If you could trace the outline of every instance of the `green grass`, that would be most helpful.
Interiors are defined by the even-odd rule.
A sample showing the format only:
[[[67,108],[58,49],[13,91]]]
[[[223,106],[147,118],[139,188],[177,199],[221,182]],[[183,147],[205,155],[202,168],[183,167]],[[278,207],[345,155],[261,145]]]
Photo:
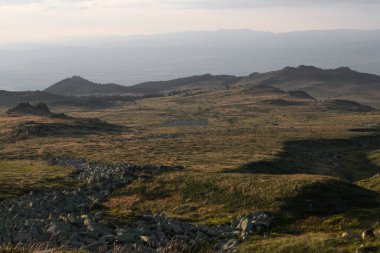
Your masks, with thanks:
[[[294,221],[290,224],[285,224],[279,227],[279,231],[291,233],[297,233],[320,232],[330,232],[353,231],[362,231],[366,229],[370,228],[375,230],[380,228],[380,208],[374,208],[372,209],[356,209],[341,213],[332,215],[316,216],[311,215],[305,218]]]
[[[18,161],[0,161],[0,200],[9,198],[27,193],[33,190],[53,189],[63,187],[68,187],[77,184],[68,177],[72,173],[72,169],[50,166],[46,162],[40,161],[16,160]]]
[[[140,212],[149,209],[155,212],[162,212],[170,216],[174,216],[181,219],[216,224],[231,221],[232,217],[243,215],[252,211],[267,211],[273,213],[288,213],[296,215],[317,214],[327,214],[343,212],[347,210],[359,207],[371,207],[376,205],[374,199],[378,194],[361,188],[355,185],[343,182],[333,178],[308,175],[261,175],[249,174],[215,173],[179,172],[177,173],[166,173],[145,182],[137,182],[113,192],[113,196],[105,205],[109,208],[111,213],[115,214]]]
[[[108,211],[107,219],[112,222],[121,222],[131,219],[148,210],[195,222],[218,224],[229,222],[233,217],[257,210],[269,211],[277,218],[272,231],[281,234],[268,238],[254,238],[242,247],[248,252],[332,252],[355,251],[360,242],[355,240],[351,243],[342,242],[336,235],[345,230],[359,231],[368,227],[375,227],[379,217],[379,206],[376,201],[380,183],[377,177],[371,177],[380,171],[380,161],[379,130],[372,128],[380,122],[380,112],[362,113],[323,111],[312,102],[290,108],[285,106],[265,105],[259,101],[271,99],[291,99],[281,95],[257,95],[236,89],[226,91],[204,92],[190,96],[183,94],[167,97],[145,99],[106,109],[85,110],[78,108],[59,107],[52,110],[77,117],[96,117],[111,123],[127,126],[129,131],[114,133],[100,133],[84,135],[37,137],[23,140],[5,141],[0,140],[0,154],[2,158],[15,159],[12,166],[1,166],[0,175],[0,198],[12,197],[34,189],[46,189],[70,186],[66,179],[70,171],[50,167],[43,163],[24,161],[28,159],[45,158],[64,155],[105,162],[117,162],[135,164],[151,164],[182,165],[187,168],[183,172],[163,174],[144,182],[139,181],[116,191],[111,199],[104,204]],[[32,116],[9,117],[2,113],[0,120],[0,137],[9,135],[17,126],[26,122],[59,123],[59,120]],[[207,119],[208,126],[168,126],[164,124],[177,119]]]
[[[246,242],[245,241],[241,247],[241,253],[248,253],[253,252],[262,253],[334,253],[338,252],[342,253],[361,252],[380,252],[380,240],[375,240],[364,242],[360,239],[358,234],[353,238],[345,239],[341,238],[339,234],[323,233],[310,233],[312,234],[296,235],[283,235],[275,236],[272,238],[263,239],[262,237],[258,238],[253,238]]]
[[[116,134],[107,133],[83,136],[58,136],[25,140],[3,144],[4,148],[0,149],[0,155],[11,158],[25,158],[60,155],[77,156],[95,160],[114,162],[126,162],[140,164],[150,163],[155,164],[179,164],[193,170],[213,172],[236,168],[248,163],[267,161],[279,161],[288,170],[293,164],[303,169],[307,168],[309,173],[346,177],[342,170],[365,172],[355,174],[354,180],[362,179],[369,176],[379,164],[375,159],[371,168],[364,170],[362,165],[368,163],[369,158],[367,154],[374,151],[376,143],[363,143],[360,139],[357,144],[364,145],[366,149],[356,149],[357,145],[351,145],[350,140],[354,137],[368,136],[372,133],[350,131],[350,129],[366,128],[374,122],[380,122],[380,113],[346,113],[331,111],[323,112],[312,104],[308,104],[290,109],[288,107],[264,105],[260,104],[260,100],[274,98],[274,95],[257,96],[245,93],[237,88],[227,91],[207,92],[189,97],[184,95],[139,100],[136,104],[127,104],[112,108],[92,110],[83,110],[76,108],[54,108],[55,111],[78,117],[97,117],[109,122],[129,127],[130,131]],[[32,120],[38,122],[42,119],[26,117],[13,118],[0,117],[0,133],[5,133],[23,122]],[[208,119],[208,126],[189,126],[167,127],[164,123],[177,119]],[[304,159],[309,148],[315,151],[324,139],[329,143],[329,152],[325,155],[322,150],[316,159]],[[342,144],[338,151],[340,156],[334,156],[335,145],[331,139],[341,140],[338,144]],[[305,144],[304,140],[316,140],[304,151],[301,147]],[[292,153],[291,159],[283,159],[288,153]],[[178,137],[165,138],[166,135],[173,135]]]

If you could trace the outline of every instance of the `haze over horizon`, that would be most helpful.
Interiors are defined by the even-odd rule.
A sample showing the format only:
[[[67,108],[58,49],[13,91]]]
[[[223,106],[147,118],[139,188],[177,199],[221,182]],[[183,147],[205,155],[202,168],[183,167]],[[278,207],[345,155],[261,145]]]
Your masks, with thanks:
[[[380,29],[380,2],[375,0],[321,0],[302,1],[298,0],[256,0],[252,1],[244,0],[229,1],[225,0],[100,0],[0,0],[0,27],[2,32],[0,36],[0,43],[31,43],[56,41],[63,39],[91,36],[128,35],[145,35],[194,30],[241,29],[248,29],[260,31],[284,32],[308,30],[345,29]]]
[[[346,66],[359,71],[380,74],[380,2],[375,0],[312,0],[307,2],[299,0],[160,0],[0,0],[0,89],[13,90],[28,90],[43,89],[60,80],[77,74],[98,83],[116,83],[124,85],[131,85],[146,81],[164,80],[208,73],[214,74],[247,75],[253,72],[263,72],[280,69],[286,66],[313,65],[322,68],[334,68]]]

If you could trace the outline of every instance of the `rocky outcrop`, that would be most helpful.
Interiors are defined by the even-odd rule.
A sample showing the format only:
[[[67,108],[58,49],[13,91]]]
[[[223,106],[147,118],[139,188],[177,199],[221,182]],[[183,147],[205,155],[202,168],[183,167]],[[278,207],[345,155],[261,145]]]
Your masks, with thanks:
[[[119,125],[112,124],[95,118],[81,118],[65,117],[65,121],[48,122],[32,121],[28,121],[21,123],[15,127],[11,132],[11,139],[27,139],[35,137],[58,136],[75,136],[95,134],[102,133],[119,133],[127,130],[129,128]]]
[[[46,103],[40,103],[33,105],[29,103],[21,103],[12,108],[7,111],[7,114],[13,115],[16,114],[25,114],[43,116],[52,116],[54,115],[50,110]]]
[[[181,167],[156,166],[147,165],[143,166],[136,166],[125,164],[118,164],[88,163],[82,160],[64,158],[51,160],[51,165],[75,167],[75,178],[83,182],[83,185],[76,189],[59,191],[43,192],[35,192],[13,199],[0,202],[0,245],[5,244],[16,245],[20,247],[38,243],[48,248],[81,248],[93,252],[97,252],[101,249],[113,250],[116,246],[124,252],[160,252],[166,247],[179,247],[194,252],[205,244],[212,245],[215,252],[237,252],[238,240],[247,238],[251,233],[263,233],[269,228],[270,218],[266,213],[253,213],[234,221],[230,225],[208,226],[179,221],[160,214],[146,214],[127,224],[110,224],[106,225],[102,223],[102,213],[94,211],[99,204],[108,198],[113,190],[138,178],[142,174],[150,175],[162,172],[181,170]]]

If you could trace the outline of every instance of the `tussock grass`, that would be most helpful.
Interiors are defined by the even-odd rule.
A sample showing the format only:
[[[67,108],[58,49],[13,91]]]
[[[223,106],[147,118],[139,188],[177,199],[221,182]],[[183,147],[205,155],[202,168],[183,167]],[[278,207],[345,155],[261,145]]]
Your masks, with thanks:
[[[68,176],[72,173],[72,170],[68,168],[50,166],[45,162],[41,161],[19,160],[14,160],[12,161],[0,161],[0,200],[1,200],[28,193],[33,190],[51,189],[71,186],[75,184]]]
[[[380,228],[380,208],[374,208],[372,209],[358,209],[350,210],[346,212],[333,215],[321,216],[310,216],[306,218],[300,219],[292,224],[286,224],[282,229],[289,231],[294,231],[298,233],[317,232],[330,232],[353,231],[357,231],[358,234],[365,229],[371,229],[376,230]]]
[[[262,99],[275,99],[284,95],[262,95],[250,94],[238,89],[232,89],[227,91],[221,91],[197,93],[192,96],[183,94],[167,97],[143,99],[133,103],[105,109],[86,110],[75,108],[54,108],[54,111],[63,112],[70,116],[99,118],[108,122],[129,127],[131,131],[114,134],[109,133],[81,136],[52,136],[3,144],[0,155],[11,158],[26,158],[46,156],[64,155],[111,162],[126,162],[138,164],[165,164],[170,165],[179,164],[193,170],[213,172],[236,168],[249,162],[274,161],[282,154],[291,152],[286,148],[295,148],[297,152],[290,157],[303,169],[308,167],[315,174],[322,172],[328,175],[347,176],[339,170],[361,171],[364,158],[371,149],[360,150],[346,152],[345,148],[339,149],[340,157],[334,159],[334,154],[323,154],[317,159],[304,159],[304,152],[297,147],[288,147],[284,144],[302,140],[349,139],[355,136],[365,136],[372,133],[350,131],[350,129],[367,128],[380,121],[380,113],[345,113],[333,111],[322,111],[311,102],[291,109],[287,107],[259,104]],[[42,119],[26,117],[4,117],[0,118],[0,133],[5,133],[25,121],[38,121]],[[165,123],[179,119],[183,120],[202,119],[208,120],[208,125],[192,126],[165,126]],[[368,174],[358,175],[354,180],[365,178]],[[58,119],[53,119],[49,122],[44,123],[57,123]],[[293,162],[287,159],[281,165]],[[356,157],[364,157],[357,163]]]
[[[144,212],[144,210],[151,210],[155,212],[160,212],[186,220],[209,223],[221,223],[229,221],[235,216],[240,216],[252,211],[266,211],[274,213],[281,213],[285,212],[299,215],[312,214],[325,214],[343,212],[350,209],[360,207],[371,207],[376,205],[375,198],[378,194],[330,177],[306,175],[266,175],[244,174],[218,173],[180,172],[176,173],[164,174],[145,182],[136,182],[114,192],[112,198],[105,204],[115,216],[124,212]]]
[[[364,113],[325,111],[312,101],[293,107],[263,104],[259,101],[276,99],[297,100],[281,95],[248,93],[237,88],[231,90],[183,94],[167,97],[145,99],[113,108],[86,110],[78,108],[59,107],[52,110],[76,117],[99,118],[108,122],[128,127],[130,131],[118,133],[102,133],[78,135],[35,137],[23,140],[9,140],[1,139],[21,124],[30,121],[56,124],[63,120],[28,116],[20,117],[9,117],[2,113],[0,119],[0,158],[16,159],[14,169],[0,164],[0,198],[8,198],[36,188],[67,187],[64,179],[71,172],[59,169],[54,170],[45,164],[28,165],[29,161],[21,160],[59,156],[71,156],[97,161],[142,164],[184,165],[188,170],[178,173],[166,173],[149,180],[136,182],[115,192],[112,198],[104,204],[107,208],[110,218],[120,221],[132,218],[148,210],[159,212],[185,220],[206,223],[217,224],[229,222],[235,216],[239,216],[255,210],[265,210],[281,217],[274,230],[283,233],[277,237],[254,239],[242,247],[247,252],[336,252],[355,251],[358,241],[346,244],[333,234],[348,229],[357,230],[374,226],[379,214],[375,193],[364,189],[379,191],[377,177],[370,178],[380,170],[379,131],[375,129],[380,119],[380,112]],[[194,126],[168,126],[164,123],[179,120],[205,119],[209,124]],[[338,177],[353,182],[359,180],[358,186],[328,176]],[[295,235],[310,232],[315,234]]]
[[[333,253],[339,252],[341,253],[358,252],[380,252],[380,240],[367,241],[363,245],[363,241],[357,236],[353,238],[345,239],[341,238],[339,234],[323,233],[310,233],[312,234],[296,235],[297,236],[291,235],[279,236],[267,239],[259,238],[253,238],[249,241],[244,243],[241,248],[241,253],[248,253],[252,252],[263,253]]]

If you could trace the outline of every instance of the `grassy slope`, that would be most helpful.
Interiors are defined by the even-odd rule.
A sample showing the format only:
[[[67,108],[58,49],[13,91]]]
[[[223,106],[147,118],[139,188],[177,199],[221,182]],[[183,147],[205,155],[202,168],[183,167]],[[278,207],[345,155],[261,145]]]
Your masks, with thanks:
[[[341,238],[338,234],[324,233],[309,233],[302,235],[293,235],[279,236],[265,239],[261,238],[253,238],[241,247],[241,253],[248,253],[252,252],[263,253],[306,253],[304,252],[313,253],[334,253],[338,252],[342,253],[355,252],[379,252],[380,246],[380,241],[375,241],[366,242],[360,251],[356,251],[364,242],[356,236],[355,238],[345,239]]]
[[[11,158],[45,157],[59,155],[68,155],[111,162],[167,164],[182,164],[188,169],[181,173],[171,173],[121,189],[105,205],[109,207],[111,214],[121,218],[146,209],[163,212],[183,219],[211,223],[220,223],[228,221],[233,217],[253,210],[288,211],[292,207],[308,213],[309,202],[301,202],[305,196],[317,207],[325,209],[332,202],[335,206],[354,210],[321,216],[317,212],[301,219],[290,219],[283,227],[279,226],[280,239],[289,244],[294,244],[293,233],[322,233],[322,242],[329,241],[329,235],[348,229],[359,230],[373,225],[378,217],[378,209],[356,209],[353,207],[368,207],[368,199],[361,197],[373,195],[360,188],[318,174],[336,176],[354,181],[370,177],[380,169],[378,133],[366,130],[380,121],[380,113],[348,113],[322,110],[312,102],[299,106],[288,107],[262,104],[261,100],[279,98],[272,95],[257,96],[237,90],[209,92],[199,92],[191,96],[184,94],[169,97],[146,99],[120,107],[94,111],[86,111],[75,108],[54,108],[74,116],[94,117],[130,127],[131,131],[115,134],[108,133],[93,135],[36,138],[1,144],[0,156]],[[264,161],[273,164],[291,173],[296,169],[297,175],[264,175],[241,170],[241,166]],[[208,126],[167,126],[168,122],[178,119],[208,119]],[[0,132],[5,133],[18,123],[19,118],[1,117]],[[250,248],[266,244],[276,245],[274,237],[263,241],[248,242],[244,247]],[[301,235],[298,241],[307,243]],[[316,174],[312,175],[299,175],[299,173]],[[355,205],[364,200],[364,205]],[[364,218],[370,212],[368,221]],[[322,198],[312,199],[314,195]],[[357,132],[350,129],[362,129]],[[319,224],[326,224],[322,229]],[[347,178],[347,170],[351,176]]]
[[[376,175],[370,178],[362,180],[356,183],[360,186],[364,188],[366,188],[375,191],[380,192],[380,174],[376,174]]]
[[[30,192],[32,190],[50,189],[55,188],[65,187],[73,185],[73,182],[66,177],[73,171],[71,169],[58,167],[48,166],[46,162],[19,160],[17,161],[0,161],[0,200],[13,197],[19,195]]]
[[[377,205],[375,201],[378,194],[330,177],[302,175],[267,175],[216,173],[177,172],[179,173],[165,174],[144,182],[136,182],[115,192],[114,197],[104,204],[111,209],[111,213],[119,215],[135,212],[139,213],[149,210],[160,212],[183,219],[209,223],[218,223],[231,220],[234,216],[240,216],[252,211],[260,210],[279,214],[288,213],[293,215],[318,214],[330,214],[343,212],[353,208],[364,207],[373,207]]]
[[[199,171],[220,171],[226,169],[233,169],[249,162],[270,161],[277,159],[287,147],[285,143],[307,140],[349,139],[355,136],[364,136],[370,133],[348,131],[352,128],[362,128],[380,121],[380,113],[363,114],[359,113],[324,112],[314,106],[313,102],[307,105],[290,107],[263,105],[259,101],[274,96],[256,96],[236,90],[206,93],[200,93],[190,96],[184,94],[170,97],[146,99],[120,107],[97,111],[84,111],[76,109],[62,109],[73,116],[98,117],[105,120],[130,127],[131,131],[116,135],[108,134],[73,137],[54,137],[54,141],[50,138],[38,138],[5,145],[5,149],[1,150],[0,154],[9,157],[17,155],[27,157],[63,154],[84,157],[95,160],[118,162],[165,164],[180,164]],[[362,151],[363,155],[355,153],[351,147],[343,142],[350,149],[340,148],[341,157],[333,158],[331,153],[322,154],[315,159],[303,159],[304,155],[297,146],[292,160],[297,160],[306,168],[323,171],[328,175],[340,175],[334,172],[344,168],[360,171],[358,165],[365,163],[368,150]],[[208,126],[168,126],[164,123],[178,119],[208,119]],[[368,175],[358,175],[357,179],[364,178]],[[367,174],[372,175],[373,167]],[[5,126],[9,119],[4,119]],[[354,167],[351,162],[355,161]]]

